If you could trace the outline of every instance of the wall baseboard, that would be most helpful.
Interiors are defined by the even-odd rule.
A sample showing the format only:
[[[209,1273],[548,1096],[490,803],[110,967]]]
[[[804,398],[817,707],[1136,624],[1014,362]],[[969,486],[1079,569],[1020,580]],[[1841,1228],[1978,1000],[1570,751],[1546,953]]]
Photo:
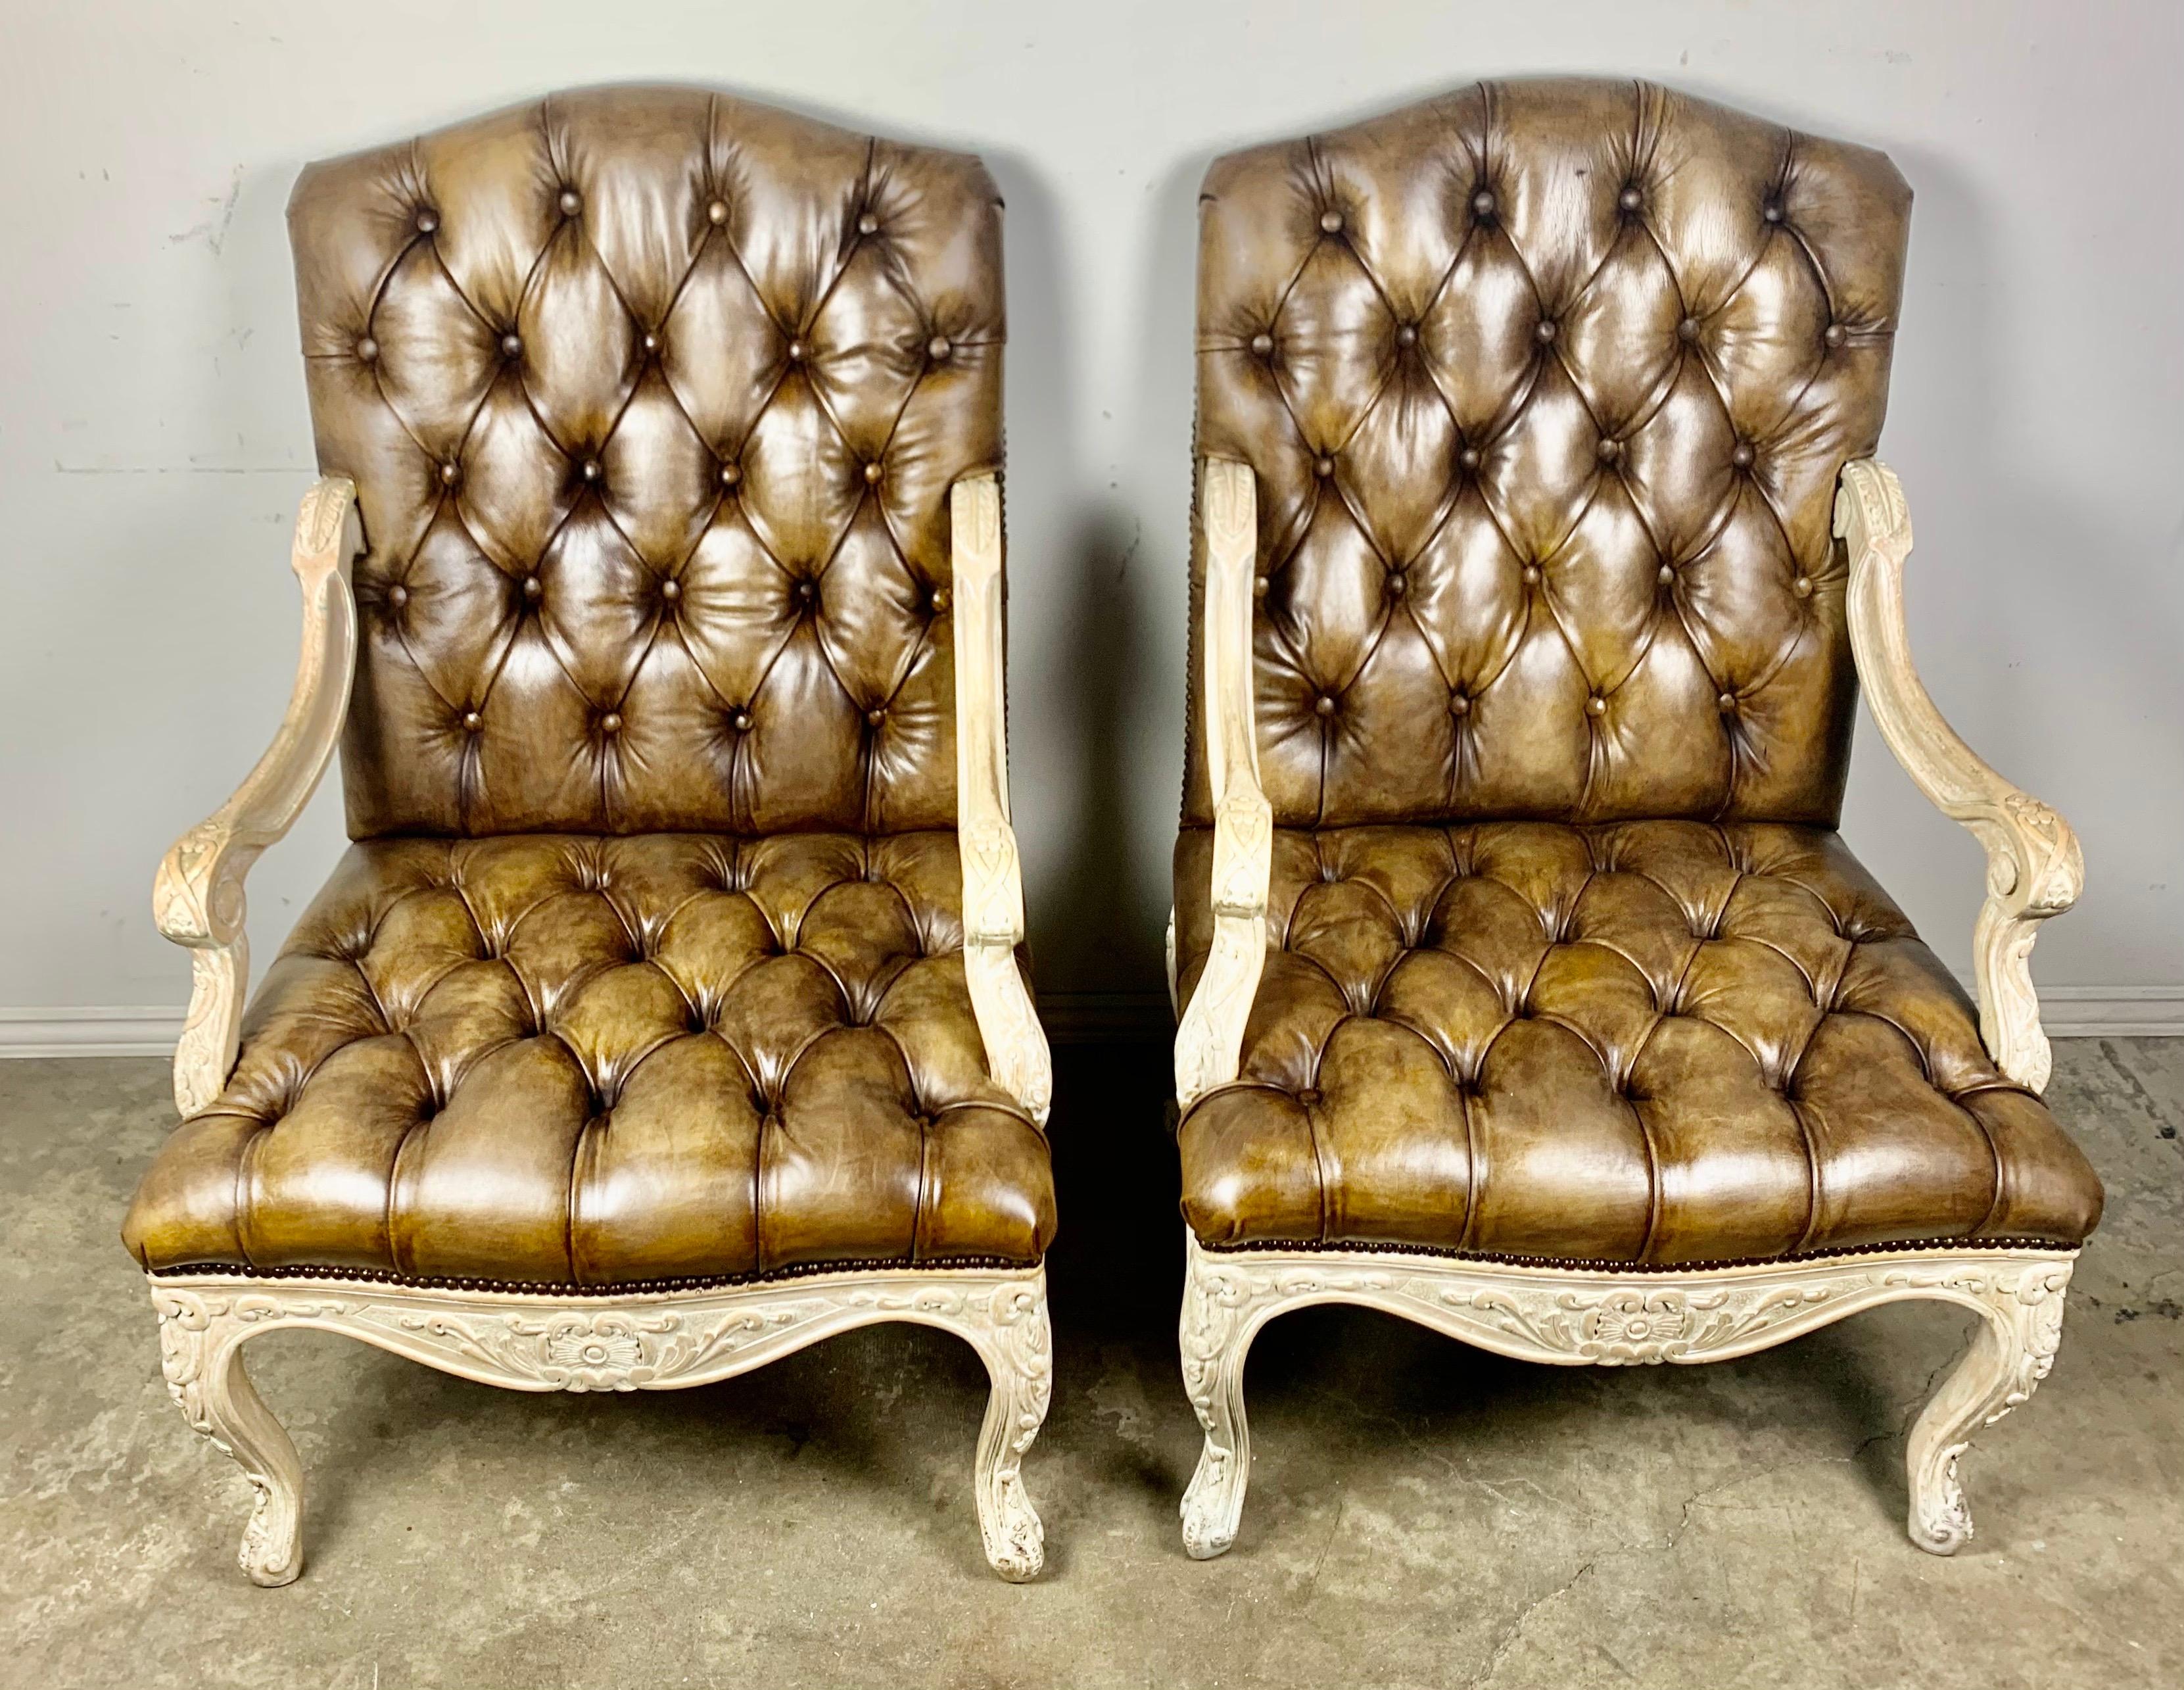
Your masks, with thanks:
[[[2169,1037],[2184,1035],[2184,984],[2042,987],[2038,992],[2042,1027],[2052,1038],[2086,1037]]]
[[[0,1007],[0,1059],[90,1057],[170,1057],[185,1018],[181,1010],[159,1006]],[[2052,1037],[2184,1037],[2184,985],[2049,986],[2040,992],[2043,1025]],[[1063,1046],[1162,1041],[1173,1035],[1173,1019],[1163,992],[1042,993],[1037,1006],[1053,1043]]]
[[[171,1057],[186,1019],[181,1009],[163,1006],[50,1007],[0,1007],[0,1058],[143,1056]]]

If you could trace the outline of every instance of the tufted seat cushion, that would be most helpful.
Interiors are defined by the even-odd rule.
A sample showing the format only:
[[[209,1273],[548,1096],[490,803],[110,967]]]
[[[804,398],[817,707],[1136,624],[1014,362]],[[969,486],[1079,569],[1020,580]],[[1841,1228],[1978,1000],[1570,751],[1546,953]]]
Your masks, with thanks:
[[[1964,994],[1834,833],[1803,826],[1668,820],[1599,825],[1514,823],[1276,830],[1271,878],[1268,951],[1234,1083],[1201,1097],[1180,1124],[1184,1213],[1206,1244],[1412,1245],[1446,1251],[1637,1263],[1760,1258],[1900,1241],[2003,1236],[2076,1246],[2099,1219],[2100,1184],[2038,1098],[2004,1080],[1986,1057]],[[1211,945],[1211,833],[1186,828],[1177,848],[1178,984],[1186,1001]]]
[[[991,1079],[964,979],[957,836],[934,830],[880,837],[813,834],[743,839],[707,834],[370,840],[353,846],[267,974],[246,1019],[240,1062],[224,1095],[174,1133],[144,1178],[124,1227],[127,1245],[149,1269],[207,1263],[260,1271],[309,1266],[417,1276],[591,1286],[749,1274],[814,1263],[1039,1259],[1055,1227],[1046,1142],[1020,1106]]]

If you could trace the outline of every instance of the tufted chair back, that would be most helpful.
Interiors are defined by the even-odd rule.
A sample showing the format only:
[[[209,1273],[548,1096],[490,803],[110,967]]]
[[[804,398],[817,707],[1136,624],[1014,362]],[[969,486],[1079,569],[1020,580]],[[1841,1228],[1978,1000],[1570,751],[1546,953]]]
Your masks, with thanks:
[[[1897,315],[1911,194],[1885,155],[1808,137],[1654,86],[1625,81],[1552,80],[1484,84],[1335,132],[1223,157],[1204,182],[1199,299],[1199,450],[1255,471],[1260,520],[1256,706],[1263,784],[1279,826],[1528,817],[1577,823],[1650,816],[1834,823],[1845,779],[1856,689],[1830,508],[1840,466],[1877,444]],[[1186,820],[1211,820],[1195,656]]]
[[[351,834],[891,831],[956,825],[955,707],[949,610],[949,488],[963,474],[1000,467],[1003,316],[999,196],[976,159],[878,141],[699,89],[614,87],[564,95],[305,170],[289,207],[320,466],[355,481],[367,547],[354,572],[362,636],[343,759]]]

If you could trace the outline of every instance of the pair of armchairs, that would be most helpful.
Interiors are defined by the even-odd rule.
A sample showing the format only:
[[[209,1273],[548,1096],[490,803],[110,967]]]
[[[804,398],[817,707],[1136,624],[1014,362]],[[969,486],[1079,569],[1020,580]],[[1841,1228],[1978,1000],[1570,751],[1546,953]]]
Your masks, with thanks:
[[[197,984],[175,1074],[182,1121],[142,1180],[125,1235],[149,1277],[170,1389],[256,1487],[242,1564],[268,1585],[301,1570],[299,1466],[242,1371],[241,1346],[266,1330],[333,1330],[468,1377],[528,1391],[680,1387],[726,1377],[859,1324],[910,1319],[964,1336],[992,1376],[974,1486],[987,1557],[1007,1579],[1039,1570],[1042,1532],[1019,1474],[1050,1397],[1049,1053],[1026,986],[1003,733],[1000,203],[982,167],[688,89],[571,94],[305,172],[290,209],[320,480],[298,520],[304,649],[288,718],[242,789],[161,865],[159,925],[192,951]],[[1886,159],[1628,82],[1495,84],[1215,165],[1203,199],[1190,745],[1170,949],[1186,1236],[1182,1364],[1206,1443],[1183,1508],[1193,1555],[1234,1541],[1251,1461],[1241,1384],[1251,1337],[1274,1314],[1327,1300],[1383,1307],[1493,1351],[1557,1363],[1696,1362],[1747,1353],[1896,1297],[1942,1297],[1982,1316],[1978,1338],[1911,1435],[1911,1537],[1946,1553],[1970,1532],[1954,1464],[1973,1429],[2024,1398],[2053,1360],[2074,1254],[2098,1218],[2099,1184],[2038,1099],[2048,1064],[2026,965],[2035,923],[2074,901],[2081,868],[2068,827],[1978,761],[1933,711],[1903,643],[1904,504],[1872,453],[1880,424],[1910,196]],[[1858,689],[1918,784],[1987,846],[1977,1012],[1835,833]],[[244,1011],[243,874],[308,799],[339,739],[353,845]]]

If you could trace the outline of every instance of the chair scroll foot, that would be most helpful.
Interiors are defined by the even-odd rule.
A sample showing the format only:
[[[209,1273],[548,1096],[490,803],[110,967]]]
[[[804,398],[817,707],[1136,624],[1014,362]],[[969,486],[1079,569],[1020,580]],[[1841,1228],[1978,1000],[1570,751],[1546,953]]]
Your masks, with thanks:
[[[1180,1508],[1185,1549],[1193,1559],[1208,1559],[1227,1552],[1236,1537],[1250,1475],[1251,1446],[1243,1392],[1245,1358],[1262,1319],[1254,1319],[1255,1307],[1265,1300],[1249,1274],[1218,1264],[1187,1235],[1187,1269],[1178,1337],[1185,1390],[1206,1436],[1202,1453]]]
[[[237,1462],[254,1489],[254,1508],[237,1557],[243,1572],[258,1585],[276,1587],[293,1581],[302,1571],[302,1471],[294,1446],[248,1380],[241,1356],[242,1341],[257,1330],[248,1311],[237,1312],[235,1299],[155,1287],[151,1293],[159,1323],[163,1372],[169,1389],[192,1426]]]
[[[1973,1534],[1972,1524],[1958,1475],[1958,1461],[1976,1430],[1993,1424],[2028,1397],[2050,1369],[2059,1347],[2070,1264],[2039,1263],[1986,1280],[1979,1299],[1984,1319],[1963,1359],[1921,1414],[1910,1435],[1907,1453],[1909,1484],[1908,1533],[1914,1544],[1936,1555],[1953,1555]]]
[[[997,1289],[983,1304],[983,1318],[966,1333],[987,1365],[992,1386],[977,1447],[974,1478],[978,1511],[985,1554],[994,1572],[1010,1582],[1026,1582],[1037,1576],[1044,1565],[1044,1528],[1021,1477],[1021,1463],[1042,1426],[1051,1397],[1053,1361],[1052,1341],[1043,1276],[1039,1280],[1011,1283]]]

